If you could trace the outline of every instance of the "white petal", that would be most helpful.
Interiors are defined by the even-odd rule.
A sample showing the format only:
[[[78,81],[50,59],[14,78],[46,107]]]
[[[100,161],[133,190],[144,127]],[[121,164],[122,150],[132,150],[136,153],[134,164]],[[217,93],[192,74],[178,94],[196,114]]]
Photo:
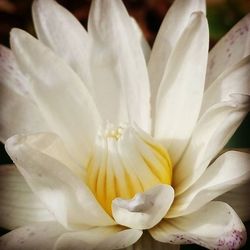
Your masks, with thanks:
[[[190,23],[182,35],[170,57],[168,63],[164,76],[159,89],[156,104],[155,137],[162,141],[169,152],[174,163],[175,164],[183,152],[192,132],[198,117],[202,99],[204,84],[208,50],[208,29],[206,17],[201,13],[194,13],[191,18]]]
[[[66,250],[70,249],[79,250],[105,250],[116,249],[129,246],[136,242],[142,235],[142,231],[133,229],[126,229],[119,226],[115,226],[111,227],[100,227],[89,229],[85,231],[75,232],[71,232],[63,234],[58,240],[55,247],[58,250]]]
[[[204,114],[206,110],[207,110],[211,107],[217,103],[222,102],[230,101],[232,99],[232,95],[237,94],[241,94],[250,96],[250,83],[249,85],[250,77],[250,56],[247,57],[232,66],[227,68],[206,90],[203,98],[203,102],[200,115]]]
[[[133,25],[136,32],[141,45],[142,50],[145,58],[145,61],[148,62],[151,52],[151,50],[150,46],[143,33],[143,32],[140,27],[136,20],[132,17],[131,16],[131,20]]]
[[[33,249],[40,250],[52,250],[57,239],[65,230],[61,225],[55,222],[44,222],[42,223],[38,223],[19,228],[8,233],[4,235],[0,239],[0,249],[9,250],[29,250]]]
[[[228,68],[237,63],[250,54],[250,14],[248,14],[231,29],[214,47],[210,52],[209,55],[207,73],[206,83],[206,87],[209,87],[210,83],[211,85],[215,79]]]
[[[206,11],[206,5],[204,0],[175,0],[164,19],[161,26],[153,46],[148,66],[149,74],[151,85],[152,102],[154,106],[154,104],[158,89],[163,78],[170,55],[173,50],[176,46],[183,32],[188,25],[191,17],[192,13],[201,11],[205,13]]]
[[[24,73],[29,79],[29,88],[35,101],[54,132],[58,134],[64,141],[69,150],[72,154],[80,163],[84,164],[91,148],[93,137],[100,122],[98,113],[92,99],[81,81],[76,74],[47,48],[34,38],[27,33],[17,29],[11,31],[11,45],[20,67]]]
[[[46,0],[38,0],[34,2],[32,8],[33,18],[36,31],[38,37],[43,43],[49,47],[67,63],[70,65],[81,78],[86,85],[89,91],[92,92],[89,64],[89,39],[87,33],[83,27],[80,23],[71,13],[61,6],[55,1]]]
[[[0,212],[1,215],[0,220],[0,227],[8,229],[12,229],[26,225],[31,223],[54,220],[54,218],[40,201],[33,193],[26,183],[22,175],[18,171],[14,165],[7,165],[5,166],[1,165],[0,170]]]
[[[77,225],[88,225],[97,226],[114,224],[113,220],[106,214],[97,202],[95,198],[84,183],[83,177],[76,175],[65,165],[54,158],[53,157],[53,151],[50,152],[51,156],[45,151],[50,147],[51,140],[40,135],[32,135],[30,136],[15,136],[9,139],[6,143],[6,150],[33,191],[53,214],[60,223],[67,227],[73,227]]]
[[[146,231],[144,231],[142,237],[133,245],[127,248],[123,248],[122,250],[179,250],[181,246],[177,245],[164,243],[162,243],[153,239],[151,235]]]
[[[17,65],[14,57],[11,51],[3,46],[0,45],[0,86],[1,90],[0,95],[0,140],[4,143],[6,139],[18,133],[32,133],[42,131],[48,131],[48,127],[39,110],[36,106],[30,99],[26,84],[26,79],[21,73]]]
[[[207,169],[194,185],[180,195],[176,197],[174,203],[171,208],[166,217],[168,218],[181,216],[184,215],[189,214],[197,210],[213,199],[226,192],[250,180],[250,154],[233,151],[229,151],[222,155],[211,165]]]
[[[235,94],[231,96],[231,101],[219,103],[214,105],[206,111],[198,122],[188,146],[180,162],[174,167],[173,180],[176,194],[180,194],[193,184],[203,173],[209,164],[225,145],[241,123],[248,111],[250,101],[249,97]]]
[[[159,185],[148,190],[143,193],[137,193],[133,199],[129,200],[118,198],[114,199],[112,203],[112,212],[114,218],[118,224],[126,226],[130,228],[139,229],[147,229],[151,228],[157,224],[165,216],[173,201],[174,197],[174,191],[171,186],[163,185]]]
[[[217,198],[216,200],[223,201],[227,203],[232,207],[243,221],[249,221],[250,219],[250,205],[249,201],[250,191],[250,182],[247,182],[247,183],[224,194]]]
[[[94,79],[96,94],[96,98],[100,112],[104,118],[115,124],[122,122],[135,122],[138,126],[147,131],[150,131],[150,96],[149,83],[146,64],[138,35],[123,4],[120,0],[115,1],[111,0],[104,1],[100,0],[93,0],[91,6],[88,27],[89,34],[93,40],[93,45],[91,58],[92,62],[91,68]]]
[[[226,250],[227,249],[237,249],[244,245],[246,241],[246,233],[244,225],[231,207],[225,203],[221,202],[211,202],[198,211],[187,216],[180,217],[173,219],[169,219],[165,220],[150,231],[151,235],[157,240],[176,244],[189,244],[194,243],[210,249]]]

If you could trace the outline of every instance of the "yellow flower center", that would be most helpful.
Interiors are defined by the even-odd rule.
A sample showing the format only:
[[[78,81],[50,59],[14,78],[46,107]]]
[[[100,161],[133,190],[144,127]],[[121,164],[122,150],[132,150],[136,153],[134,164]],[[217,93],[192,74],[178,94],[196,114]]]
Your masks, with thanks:
[[[87,166],[87,183],[98,201],[107,212],[112,216],[111,206],[112,200],[116,198],[131,199],[136,193],[145,191],[153,187],[158,184],[171,184],[172,174],[172,166],[169,155],[165,149],[150,136],[137,128],[133,128],[125,126],[121,126],[116,128],[109,124],[105,131],[101,131],[96,138],[94,153]]]

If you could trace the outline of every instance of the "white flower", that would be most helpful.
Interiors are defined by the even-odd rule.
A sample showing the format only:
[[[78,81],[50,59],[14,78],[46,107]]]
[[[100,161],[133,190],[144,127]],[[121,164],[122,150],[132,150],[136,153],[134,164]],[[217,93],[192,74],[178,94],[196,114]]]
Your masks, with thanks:
[[[180,244],[195,243],[211,249],[235,249],[244,245],[246,238],[245,228],[235,211],[227,203],[231,204],[243,219],[250,219],[249,207],[244,206],[243,191],[245,186],[245,195],[249,195],[248,183],[250,178],[249,165],[250,159],[249,154],[230,150],[215,159],[246,115],[249,109],[249,99],[250,45],[249,41],[250,15],[246,16],[213,48],[208,57],[208,27],[205,15],[205,0],[176,0],[164,20],[151,52],[135,22],[129,16],[120,0],[92,0],[87,33],[70,13],[52,0],[38,0],[33,3],[33,17],[38,40],[21,30],[15,29],[11,32],[11,51],[1,46],[0,54],[1,112],[0,137],[20,173],[12,165],[1,169],[1,185],[0,226],[14,230],[0,238],[0,249],[112,249],[125,248],[131,245],[145,249],[178,249]],[[238,191],[235,199],[230,198]]]

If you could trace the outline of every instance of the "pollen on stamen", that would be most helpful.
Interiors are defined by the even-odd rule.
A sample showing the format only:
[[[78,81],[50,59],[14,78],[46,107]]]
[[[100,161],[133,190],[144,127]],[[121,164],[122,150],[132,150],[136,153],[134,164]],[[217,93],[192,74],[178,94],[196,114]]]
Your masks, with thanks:
[[[106,127],[103,134],[106,139],[112,139],[119,140],[121,137],[126,126],[124,125],[120,125],[117,127],[116,127],[112,124],[108,122],[107,121]]]

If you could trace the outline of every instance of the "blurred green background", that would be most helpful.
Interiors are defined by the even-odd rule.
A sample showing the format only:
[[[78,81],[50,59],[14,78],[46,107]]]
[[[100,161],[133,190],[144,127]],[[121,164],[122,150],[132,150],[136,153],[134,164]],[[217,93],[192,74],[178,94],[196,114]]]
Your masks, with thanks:
[[[210,33],[210,48],[236,23],[245,15],[250,12],[250,0],[207,0],[207,15],[209,23]],[[148,41],[152,45],[162,20],[172,2],[171,0],[124,0],[124,2],[131,16],[132,16],[136,19],[143,31]],[[31,0],[0,0],[0,43],[9,46],[9,33],[12,27],[17,27],[22,28],[30,33],[34,34],[34,30],[31,17]],[[249,114],[229,142],[226,147],[250,148],[250,116]],[[82,24],[86,27],[89,8],[91,0],[57,0],[68,9],[79,19]],[[9,163],[12,162],[6,153],[5,153],[3,144],[0,144],[0,164]],[[182,249],[203,249],[202,247],[191,245],[189,246],[183,246]],[[248,244],[242,249],[250,249],[249,241]],[[249,236],[249,225],[247,224]],[[5,233],[3,229],[0,233]]]

